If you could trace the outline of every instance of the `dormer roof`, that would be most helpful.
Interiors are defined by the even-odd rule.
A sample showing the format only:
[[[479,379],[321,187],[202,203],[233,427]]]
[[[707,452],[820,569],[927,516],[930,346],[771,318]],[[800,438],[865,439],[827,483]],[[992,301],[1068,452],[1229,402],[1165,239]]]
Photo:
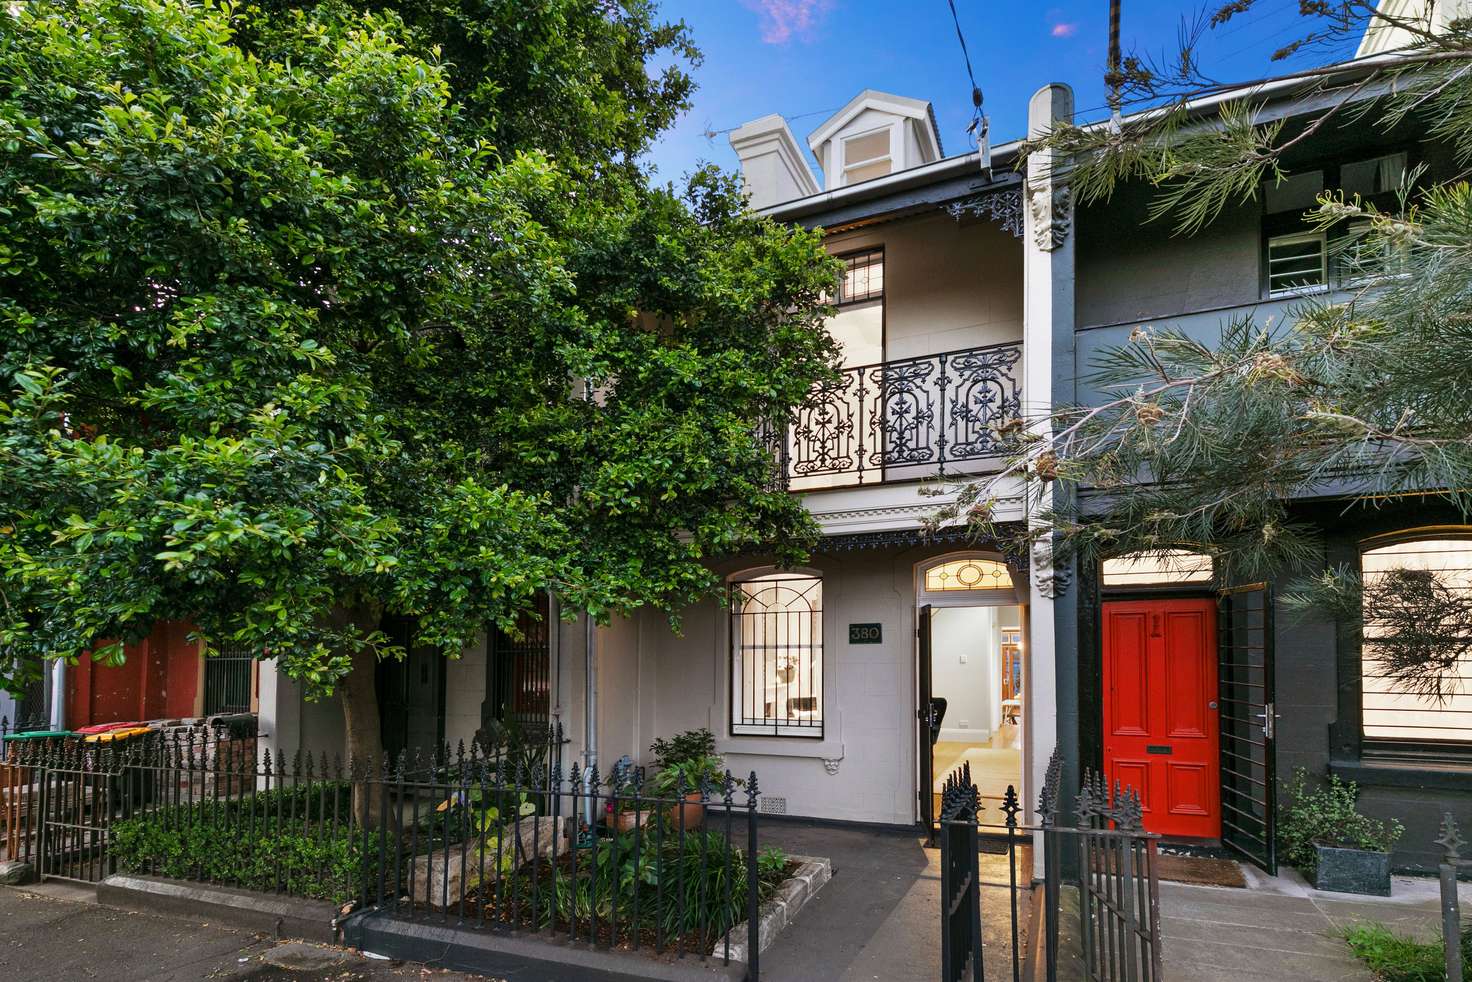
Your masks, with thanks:
[[[843,130],[845,126],[867,110],[871,109],[915,120],[915,129],[929,160],[936,160],[944,156],[932,105],[929,101],[910,98],[866,88],[810,134],[807,139],[808,147],[816,153],[821,145]]]

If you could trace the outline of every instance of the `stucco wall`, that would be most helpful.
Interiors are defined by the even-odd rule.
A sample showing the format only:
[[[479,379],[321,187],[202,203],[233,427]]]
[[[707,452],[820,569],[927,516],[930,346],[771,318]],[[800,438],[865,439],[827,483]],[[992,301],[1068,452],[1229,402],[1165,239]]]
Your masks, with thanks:
[[[813,557],[811,568],[823,574],[824,732],[817,738],[730,736],[728,699],[730,665],[728,611],[713,599],[681,612],[681,633],[671,632],[666,615],[651,611],[640,614],[638,626],[616,625],[600,634],[600,759],[609,765],[623,751],[648,764],[648,744],[656,737],[705,726],[713,730],[732,770],[740,775],[755,770],[768,808],[783,800],[786,814],[905,826],[915,822],[915,628],[914,565],[946,550],[855,551]],[[880,623],[882,644],[848,644],[849,623]],[[760,561],[720,567],[723,575],[754,568]]]
[[[1109,202],[1081,209],[1077,215],[1076,322],[1079,327],[1113,324],[1254,302],[1260,298],[1260,202],[1254,201],[1228,207],[1216,221],[1195,236],[1177,235],[1171,216],[1149,221],[1152,189],[1138,185],[1121,187]]]
[[[827,238],[827,248],[835,254],[882,246],[885,250],[886,361],[969,347],[1022,340],[1022,246],[1018,239],[985,220],[958,222],[942,212],[931,213]]]

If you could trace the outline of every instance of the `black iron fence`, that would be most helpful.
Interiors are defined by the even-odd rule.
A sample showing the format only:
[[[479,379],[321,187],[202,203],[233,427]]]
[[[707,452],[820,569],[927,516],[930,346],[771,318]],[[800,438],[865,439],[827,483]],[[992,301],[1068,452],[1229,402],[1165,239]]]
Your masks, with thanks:
[[[0,772],[4,856],[29,862],[41,876],[95,882],[115,873],[143,874],[277,893],[469,929],[538,932],[592,945],[703,959],[745,960],[749,979],[759,977],[758,905],[765,890],[756,863],[758,789],[755,774],[703,783],[650,786],[640,768],[621,768],[608,777],[560,762],[562,735],[554,730],[545,739],[441,749],[436,754],[358,763],[324,755],[214,752],[188,735],[133,745],[88,744],[73,740],[33,740],[9,745]]]
[[[1472,925],[1464,927],[1462,923],[1457,881],[1463,871],[1472,870],[1472,859],[1463,859],[1460,850],[1467,843],[1462,837],[1457,823],[1450,812],[1445,812],[1437,844],[1442,847],[1442,856],[1438,867],[1442,916],[1442,933],[1446,976],[1448,980],[1462,980],[1467,967],[1463,963],[1464,950],[1472,947],[1466,939],[1472,934]]]
[[[793,490],[932,477],[938,474],[975,472],[1009,451],[1021,412],[1021,343],[1009,343],[958,350],[843,369],[836,381],[820,383],[793,413],[789,426],[764,426],[759,433],[779,460],[781,474]]]
[[[1007,856],[1009,966],[1013,982],[1043,974],[1051,982],[1057,982],[1062,965],[1075,961],[1085,977],[1096,982],[1158,982],[1162,979],[1156,865],[1157,837],[1142,831],[1138,796],[1118,787],[1111,794],[1099,777],[1087,774],[1076,800],[1077,826],[1063,826],[1057,822],[1062,767],[1056,753],[1048,768],[1039,803],[1037,825],[1020,822],[1022,806],[1015,788],[1009,785],[999,807],[1003,820],[993,824],[980,821],[980,795],[966,764],[946,777],[942,795],[940,827],[942,882],[942,980],[983,982],[985,975],[984,917],[981,902],[983,838],[995,841]],[[1033,917],[1034,850],[1041,849],[1043,874],[1038,918]],[[1066,851],[1078,857],[1078,882],[1064,883],[1063,860]],[[1064,899],[1066,892],[1078,898],[1076,921]]]

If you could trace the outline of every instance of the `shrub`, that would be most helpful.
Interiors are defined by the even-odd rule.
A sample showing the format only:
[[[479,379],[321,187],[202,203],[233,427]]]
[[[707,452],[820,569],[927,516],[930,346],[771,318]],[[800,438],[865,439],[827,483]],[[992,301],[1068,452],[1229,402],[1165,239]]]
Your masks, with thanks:
[[[702,759],[716,756],[715,737],[709,729],[702,728],[679,733],[670,739],[656,738],[650,748],[654,758],[654,766],[660,771]]]
[[[227,884],[260,891],[282,891],[292,896],[343,903],[356,897],[367,868],[359,833],[346,827],[347,808],[331,809],[345,804],[340,796],[348,786],[305,785],[246,796],[240,799],[166,807],[113,824],[109,849],[120,871]]]
[[[1278,826],[1278,844],[1281,861],[1297,868],[1311,880],[1316,872],[1317,858],[1315,846],[1319,845],[1385,852],[1389,850],[1403,833],[1403,826],[1396,820],[1383,821],[1365,816],[1357,811],[1358,790],[1355,782],[1343,782],[1336,776],[1331,776],[1326,784],[1312,784],[1306,770],[1301,768],[1296,771],[1292,782],[1284,784],[1285,799]]]
[[[1395,934],[1382,924],[1359,924],[1345,931],[1345,939],[1354,953],[1383,982],[1445,982],[1445,952],[1440,942],[1424,942]],[[1467,927],[1460,936],[1464,982],[1472,982],[1472,927]]]
[[[592,849],[578,852],[571,869],[558,869],[554,881],[545,883],[551,903],[543,918],[586,921],[594,915],[606,923],[614,913],[627,929],[636,907],[644,925],[659,923],[667,940],[685,937],[715,938],[745,918],[749,867],[745,854],[714,831],[687,831],[682,838],[677,831],[667,830],[662,847],[657,847],[653,826],[644,829],[636,852],[634,833],[601,839]]]

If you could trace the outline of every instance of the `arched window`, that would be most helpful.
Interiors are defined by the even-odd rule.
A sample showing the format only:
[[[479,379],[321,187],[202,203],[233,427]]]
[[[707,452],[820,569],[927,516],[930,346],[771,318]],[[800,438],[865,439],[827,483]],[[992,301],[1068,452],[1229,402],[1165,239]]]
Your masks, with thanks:
[[[1212,559],[1209,555],[1182,549],[1170,549],[1153,552],[1136,552],[1104,560],[1101,570],[1102,586],[1107,587],[1162,586],[1211,583],[1214,574]]]
[[[822,581],[819,576],[798,572],[771,572],[731,582],[732,707],[731,730],[733,735],[822,737],[823,732]]]
[[[1472,746],[1472,529],[1455,527],[1377,538],[1364,543],[1361,551],[1362,595],[1362,632],[1361,661],[1363,733],[1368,750],[1404,751],[1413,743],[1418,756],[1440,748],[1464,755]]]

